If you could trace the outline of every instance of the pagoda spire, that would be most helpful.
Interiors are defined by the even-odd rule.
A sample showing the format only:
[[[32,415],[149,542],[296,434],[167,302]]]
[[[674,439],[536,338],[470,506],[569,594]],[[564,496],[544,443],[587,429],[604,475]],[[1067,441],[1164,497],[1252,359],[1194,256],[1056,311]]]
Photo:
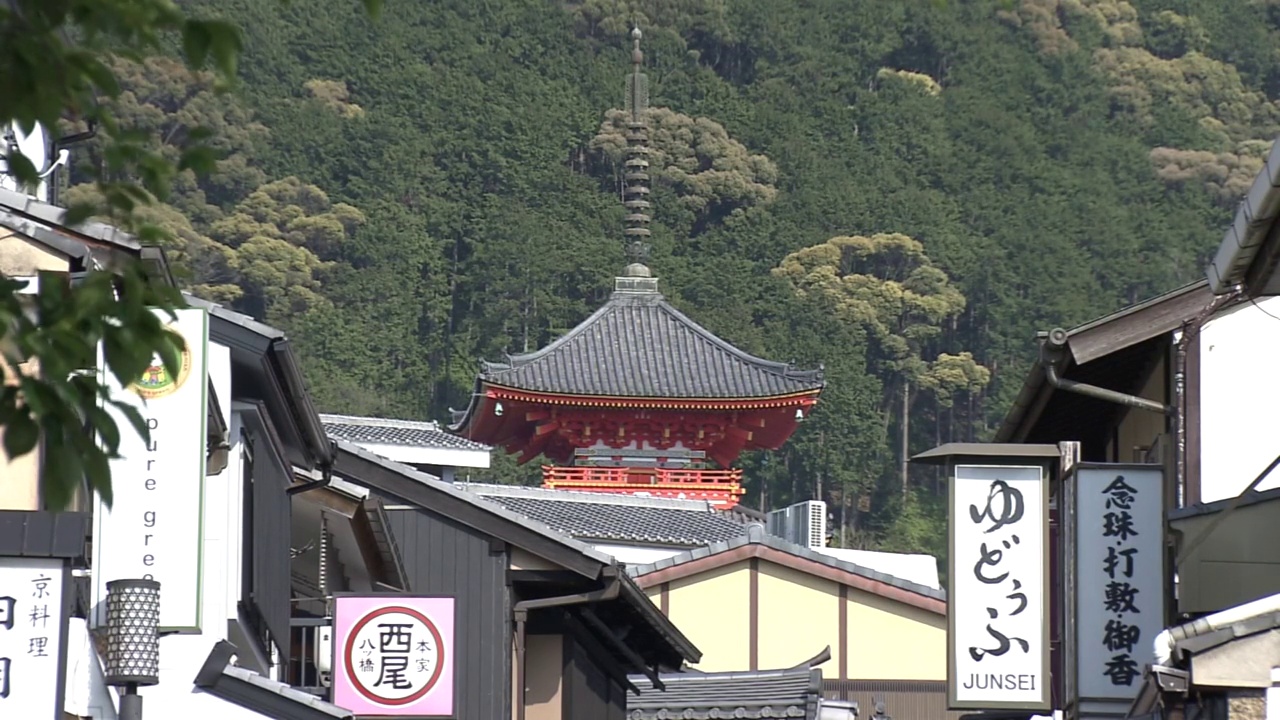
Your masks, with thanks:
[[[642,69],[644,58],[640,45],[642,33],[636,26],[630,34],[633,42],[632,59],[632,71],[626,78],[626,155],[624,177],[624,206],[626,210],[624,237],[628,264],[623,274],[628,277],[651,277],[647,264],[650,247],[649,182],[649,141],[647,115],[649,105],[648,80]]]

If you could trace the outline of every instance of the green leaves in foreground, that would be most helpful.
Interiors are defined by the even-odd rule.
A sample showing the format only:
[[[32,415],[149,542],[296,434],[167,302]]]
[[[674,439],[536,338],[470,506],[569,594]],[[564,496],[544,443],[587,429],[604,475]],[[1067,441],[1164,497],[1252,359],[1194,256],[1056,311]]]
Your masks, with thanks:
[[[102,143],[102,163],[93,169],[99,203],[72,209],[64,221],[70,226],[96,215],[136,232],[139,242],[151,245],[165,240],[164,230],[135,222],[135,210],[167,196],[175,174],[183,170],[207,171],[217,159],[197,132],[176,162],[148,148],[148,139],[118,124],[109,101],[121,95],[120,85],[108,61],[111,54],[136,62],[165,53],[169,39],[179,38],[190,70],[211,67],[221,90],[233,83],[242,43],[238,26],[226,20],[190,17],[172,0],[13,0],[0,4],[0,127],[12,123],[29,135],[38,124],[52,133],[66,120],[95,130]],[[158,354],[171,372],[176,370],[182,340],[166,331],[150,309],[171,310],[183,305],[178,291],[151,286],[138,263],[119,271],[94,271],[72,287],[63,274],[42,274],[38,294],[22,294],[25,283],[0,275],[0,372],[7,382],[0,391],[0,420],[4,453],[12,458],[34,451],[43,438],[42,488],[46,507],[61,510],[84,479],[109,503],[112,497],[109,460],[117,456],[122,431],[104,407],[115,404],[139,434],[150,440],[139,413],[110,399],[95,370],[97,349],[101,341],[106,369],[125,387],[140,375]],[[36,187],[41,169],[16,151],[0,159],[6,171],[27,187]],[[363,0],[371,14],[380,9],[381,0]]]
[[[74,289],[68,285],[66,275],[41,273],[38,294],[19,294],[26,282],[0,277],[0,360],[8,369],[9,381],[0,391],[0,426],[4,427],[3,450],[10,459],[32,452],[43,437],[43,494],[48,507],[65,508],[83,477],[110,504],[112,496],[108,461],[117,457],[122,432],[106,406],[116,407],[145,441],[150,439],[143,419],[135,409],[112,398],[94,370],[101,338],[105,368],[122,387],[139,378],[158,353],[167,370],[176,373],[183,344],[181,337],[165,329],[163,318],[152,312],[150,307],[177,308],[182,302],[175,290],[152,285],[136,264],[116,274],[97,270],[87,275]]]

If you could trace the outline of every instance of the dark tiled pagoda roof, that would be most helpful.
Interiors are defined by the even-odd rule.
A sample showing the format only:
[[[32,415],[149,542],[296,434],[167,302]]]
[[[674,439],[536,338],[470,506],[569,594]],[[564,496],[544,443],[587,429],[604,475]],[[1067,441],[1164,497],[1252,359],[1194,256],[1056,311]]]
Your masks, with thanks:
[[[744,535],[748,527],[701,501],[653,498],[511,486],[469,485],[459,486],[525,517],[540,522],[561,533],[580,540],[611,541],[691,547],[698,547]]]
[[[479,380],[509,388],[542,393],[637,398],[690,399],[741,399],[774,397],[820,390],[823,384],[822,370],[799,370],[790,365],[761,359],[732,346],[672,307],[656,289],[656,280],[645,278],[653,284],[635,289],[620,289],[592,316],[546,347],[535,352],[509,357],[506,363],[484,363]]]
[[[437,423],[429,422],[321,414],[320,418],[329,437],[354,443],[365,443],[459,450],[488,451],[492,448],[444,431]]]
[[[655,690],[647,678],[635,675],[629,678],[641,694],[628,696],[627,716],[632,720],[694,720],[729,719],[772,720],[777,719],[814,720],[818,717],[821,700],[821,671],[802,666],[793,669],[745,672],[701,673],[697,672],[662,674],[660,678],[666,691]]]

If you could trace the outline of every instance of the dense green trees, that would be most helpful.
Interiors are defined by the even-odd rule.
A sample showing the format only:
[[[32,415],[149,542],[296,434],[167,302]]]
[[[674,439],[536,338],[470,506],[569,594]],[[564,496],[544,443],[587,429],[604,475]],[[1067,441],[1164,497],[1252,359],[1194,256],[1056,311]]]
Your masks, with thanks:
[[[937,480],[930,471],[903,470],[902,455],[940,441],[980,439],[992,430],[1021,384],[1036,330],[1077,323],[1196,277],[1277,128],[1280,16],[1244,0],[985,0],[964,3],[735,0],[429,1],[390,4],[382,20],[370,20],[352,6],[315,0],[189,0],[193,10],[239,20],[245,29],[240,105],[207,106],[196,89],[180,96],[161,78],[138,78],[134,96],[157,110],[143,116],[157,135],[198,115],[226,131],[219,173],[172,202],[192,218],[192,269],[211,294],[246,288],[235,301],[287,326],[302,347],[313,390],[325,410],[439,418],[468,401],[478,358],[540,347],[599,307],[622,260],[616,160],[621,147],[617,112],[629,63],[628,22],[644,23],[654,149],[654,267],[669,298],[711,329],[753,353],[827,368],[829,386],[815,412],[783,451],[746,458],[752,505],[776,506],[814,496],[830,501],[848,543],[940,552]],[[532,476],[503,462],[495,473],[506,481]]]

